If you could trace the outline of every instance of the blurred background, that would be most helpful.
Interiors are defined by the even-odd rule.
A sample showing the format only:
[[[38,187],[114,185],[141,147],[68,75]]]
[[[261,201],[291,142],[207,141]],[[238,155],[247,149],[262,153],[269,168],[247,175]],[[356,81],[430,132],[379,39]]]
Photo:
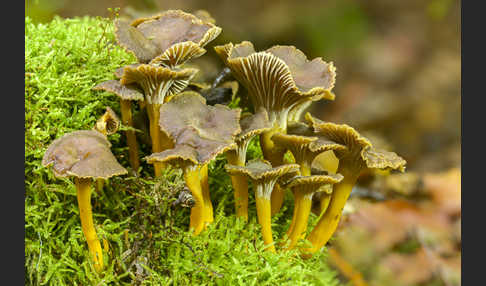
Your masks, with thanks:
[[[333,61],[337,69],[335,100],[315,103],[309,111],[323,120],[349,124],[371,139],[374,144],[396,152],[408,161],[407,173],[387,175],[370,173],[361,178],[359,187],[354,190],[336,237],[331,243],[330,258],[343,280],[354,285],[460,285],[461,233],[461,2],[456,0],[417,0],[399,1],[377,0],[360,1],[354,0],[267,1],[251,0],[242,1],[148,0],[26,0],[26,14],[36,22],[48,22],[55,16],[73,17],[86,15],[108,17],[112,14],[107,9],[120,7],[120,17],[134,18],[150,15],[168,9],[181,9],[187,12],[203,9],[209,12],[223,30],[220,36],[210,44],[207,55],[199,59],[206,65],[208,77],[215,76],[223,67],[221,60],[216,56],[211,46],[248,40],[254,43],[256,50],[266,49],[276,44],[296,46],[310,58],[321,57],[326,61]]]

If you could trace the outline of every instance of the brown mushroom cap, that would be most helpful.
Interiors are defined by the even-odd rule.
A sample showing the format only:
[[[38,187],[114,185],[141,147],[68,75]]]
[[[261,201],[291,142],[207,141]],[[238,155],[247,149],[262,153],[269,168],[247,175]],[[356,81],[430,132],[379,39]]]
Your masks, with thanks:
[[[312,124],[316,133],[331,140],[347,146],[348,150],[336,150],[335,153],[338,158],[342,161],[351,161],[348,163],[356,165],[359,169],[365,167],[375,169],[396,169],[404,172],[406,161],[395,153],[381,150],[373,147],[371,142],[366,138],[362,136],[353,128],[345,124],[338,124],[317,120],[308,113],[306,115],[306,120]]]
[[[149,64],[156,65],[160,65],[166,67],[175,67],[180,65],[184,63],[193,58],[199,57],[206,53],[206,50],[195,43],[189,41],[189,42],[176,43],[168,48],[160,55],[151,60]]]
[[[347,146],[349,152],[360,151],[371,147],[372,145],[370,141],[366,138],[362,136],[353,128],[345,124],[337,124],[329,122],[324,122],[314,117],[308,112],[305,117],[315,131],[315,133],[324,136],[333,141]],[[338,157],[340,152],[335,152]]]
[[[308,101],[312,101],[324,98],[332,100],[334,96],[330,91],[334,85],[335,70],[332,64],[328,64],[319,59],[315,59],[309,62],[303,53],[294,47],[278,46],[273,47],[263,52],[255,52],[253,45],[248,40],[236,45],[230,43],[223,46],[216,46],[215,50],[232,72],[234,76],[248,89],[250,98],[255,108],[264,107],[268,112],[271,123],[277,122],[279,126],[285,128],[288,114],[294,108],[304,105]]]
[[[181,144],[188,145],[196,149],[198,163],[203,164],[208,162],[218,155],[228,150],[236,147],[234,140],[235,136],[241,131],[239,123],[241,109],[231,109],[226,106],[218,104],[212,106],[206,105],[206,100],[196,92],[190,91],[186,91],[175,96],[168,102],[162,105],[160,109],[160,116],[159,125],[162,131],[166,133],[170,139],[174,141],[176,145]]]
[[[144,159],[151,164],[158,162],[167,162],[177,166],[183,168],[187,166],[198,165],[198,155],[196,149],[188,145],[182,144],[178,144],[172,149],[165,150],[161,152],[151,154]]]
[[[116,80],[109,80],[98,84],[98,85],[92,88],[92,90],[102,90],[110,92],[115,94],[124,100],[144,100],[144,95],[137,88],[133,86],[129,86],[121,84],[120,81]]]
[[[297,163],[302,163],[306,162],[310,166],[314,158],[319,154],[328,150],[343,151],[347,149],[344,145],[337,143],[326,138],[321,136],[313,136],[313,137],[298,135],[279,133],[277,133],[272,136],[272,140],[278,145],[282,146],[282,147],[291,151]]]
[[[261,108],[254,114],[248,115],[242,117],[240,121],[241,131],[236,138],[236,141],[239,142],[251,139],[252,137],[262,133],[268,130],[272,127],[268,119],[268,115],[265,109]]]
[[[310,137],[316,136],[312,127],[308,125],[303,122],[297,121],[289,121],[287,127],[287,134],[297,135],[306,136],[312,136]]]
[[[123,75],[124,68],[129,66],[133,68],[135,68],[139,66],[140,64],[138,63],[136,64],[132,64],[120,67],[115,70],[114,75],[117,77],[115,78],[121,79]]]
[[[212,17],[208,11],[201,9],[193,12],[192,14],[197,17],[203,21],[207,23],[210,23],[215,24],[216,22],[216,20]]]
[[[372,147],[363,151],[361,156],[365,162],[367,167],[371,169],[381,169],[398,170],[404,173],[405,169],[406,161],[395,153],[375,148]]]
[[[286,186],[293,188],[297,191],[300,191],[308,193],[319,192],[324,192],[328,194],[332,193],[332,188],[324,187],[326,185],[339,183],[344,177],[340,174],[330,174],[328,175],[322,175],[300,176],[296,176],[292,178],[288,181]]]
[[[121,122],[119,118],[116,114],[111,108],[107,106],[105,112],[97,121],[94,128],[97,131],[107,135],[111,135],[117,132],[121,124]]]
[[[157,56],[161,53],[160,48],[158,47],[140,31],[134,27],[130,25],[128,21],[121,19],[116,19],[114,22],[116,39],[119,45],[127,51],[132,53],[136,57],[138,61],[142,63],[146,63]]]
[[[140,62],[146,63],[157,57],[156,63],[166,66],[173,66],[181,64],[191,58],[202,55],[205,51],[203,47],[219,35],[222,29],[216,26],[212,23],[188,13],[178,10],[168,10],[160,14],[145,18],[141,18],[134,20],[128,27],[126,22],[116,21],[115,24],[117,28],[115,31],[119,44],[124,47],[133,52]],[[178,46],[173,48],[174,44]]]
[[[256,159],[247,163],[246,166],[239,166],[227,164],[225,166],[226,171],[231,174],[243,174],[249,177],[253,180],[259,182],[267,181],[276,180],[280,178],[282,181],[286,181],[290,178],[298,174],[299,165],[295,164],[289,164],[281,165],[273,168],[269,162],[261,159]]]
[[[82,178],[100,178],[105,179],[119,175],[126,174],[128,171],[119,164],[110,149],[111,144],[104,135],[99,132],[92,130],[81,130],[68,133],[57,139],[52,142],[45,153],[42,162],[43,167],[52,165],[52,169],[56,177],[65,177],[72,176]]]
[[[336,70],[332,62],[328,63],[325,62],[319,57],[309,61],[303,52],[293,46],[287,46],[277,45],[265,50],[268,52],[283,60],[289,68],[296,85],[302,92],[308,92],[313,89],[322,89],[322,93],[330,99],[334,99],[334,95],[330,93],[335,84]]]
[[[137,84],[141,86],[144,91],[147,104],[163,104],[167,97],[178,93],[185,89],[192,78],[199,70],[190,68],[179,70],[172,70],[168,68],[154,66],[147,64],[142,64],[135,67],[128,66],[124,68],[122,77],[120,81],[122,85],[133,84]]]

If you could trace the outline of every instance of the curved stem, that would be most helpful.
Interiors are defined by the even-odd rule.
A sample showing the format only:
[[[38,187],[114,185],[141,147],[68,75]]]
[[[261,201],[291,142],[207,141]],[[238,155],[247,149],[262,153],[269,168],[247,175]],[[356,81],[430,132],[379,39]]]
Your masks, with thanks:
[[[295,225],[293,231],[289,236],[290,242],[288,249],[293,249],[297,243],[299,239],[304,237],[307,228],[308,222],[308,218],[310,214],[312,203],[312,195],[303,195],[299,203],[299,207],[297,211]]]
[[[248,180],[246,176],[239,174],[230,175],[231,180],[234,191],[235,209],[236,215],[238,217],[243,217],[247,222],[248,218]],[[229,164],[240,166],[244,166],[246,163],[239,160],[235,150],[231,150],[226,153],[226,157]]]
[[[195,235],[199,234],[203,230],[204,226],[203,220],[205,211],[205,208],[203,195],[199,173],[200,173],[198,166],[192,166],[184,169],[184,178],[187,186],[191,192],[195,201],[195,205],[191,208],[190,223],[189,228],[192,229]]]
[[[286,152],[286,149],[277,148],[271,138],[276,132],[285,132],[276,127],[275,127],[269,131],[263,132],[260,136],[260,145],[262,150],[263,156],[266,160],[270,161],[272,167],[276,167],[283,164],[283,158]],[[275,186],[271,196],[271,215],[278,213],[283,203],[285,195],[285,189],[282,189],[279,184],[275,184]]]
[[[160,130],[159,122],[160,114],[160,108],[161,104],[147,104],[147,113],[149,117],[150,125],[149,129],[152,142],[152,152],[154,153],[161,152],[168,149],[173,148],[174,144],[168,137],[165,133]],[[162,174],[163,169],[165,169],[166,164],[158,162],[154,164],[155,176],[158,177]]]
[[[83,233],[87,242],[89,250],[91,257],[94,262],[94,267],[97,272],[100,272],[104,267],[102,250],[100,242],[98,239],[94,225],[92,215],[91,200],[90,202],[91,194],[91,186],[92,180],[88,178],[75,178],[75,183],[77,191],[77,197],[81,223]]]
[[[126,130],[125,132],[128,148],[129,146],[129,159],[130,165],[135,172],[139,172],[138,171],[140,165],[138,149],[139,149],[138,144],[136,138],[135,131],[131,130]],[[125,100],[121,99],[120,102],[121,113],[122,117],[122,121],[125,126],[133,127],[133,123],[131,105],[131,100]]]
[[[210,197],[209,185],[208,180],[208,164],[204,164],[200,169],[200,180],[201,184],[204,203],[205,207],[204,220],[205,226],[206,224],[207,223],[211,223],[214,221],[213,208],[212,203]]]
[[[97,193],[102,192],[102,191],[104,187],[104,179],[100,178],[98,178],[97,180],[96,178],[96,182],[95,189]]]
[[[302,197],[301,192],[299,192],[292,190],[292,192],[294,196],[294,206],[292,220],[288,230],[287,230],[286,234],[289,239],[294,230],[296,221],[297,219],[298,210],[301,198]]]
[[[298,211],[300,203],[301,203],[302,193],[298,191],[294,190],[292,190],[292,192],[294,196],[294,209],[291,224],[288,230],[287,231],[287,235],[290,239],[291,234],[293,233],[295,224],[298,217]],[[302,176],[310,176],[311,174],[311,170],[310,165],[305,162],[300,162],[300,171]]]
[[[309,235],[308,240],[312,243],[312,247],[303,250],[311,254],[316,252],[327,243],[334,233],[338,225],[342,212],[342,210],[346,202],[357,179],[357,174],[352,174],[346,175],[347,172],[339,172],[345,176],[342,181],[334,186],[329,205],[326,212],[322,215],[317,224]]]
[[[266,196],[262,195],[263,191],[263,185],[257,185],[256,195],[255,196],[258,221],[262,228],[262,234],[265,245],[270,245],[266,249],[267,251],[276,252],[275,246],[273,244],[273,240],[271,226],[270,200]]]
[[[326,211],[329,205],[331,199],[331,195],[325,194],[320,197],[320,215],[323,215]]]

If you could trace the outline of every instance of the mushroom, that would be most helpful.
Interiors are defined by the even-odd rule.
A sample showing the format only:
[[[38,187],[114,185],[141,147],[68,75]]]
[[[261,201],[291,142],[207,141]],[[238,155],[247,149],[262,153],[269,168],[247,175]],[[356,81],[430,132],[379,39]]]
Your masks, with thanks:
[[[46,167],[52,165],[53,174],[57,177],[74,177],[74,182],[76,186],[78,203],[82,229],[84,235],[87,241],[90,254],[94,262],[94,266],[97,272],[102,270],[104,265],[102,249],[95,230],[92,216],[92,212],[90,199],[91,195],[91,187],[92,179],[107,179],[113,176],[126,174],[127,170],[120,165],[110,150],[111,145],[105,135],[93,130],[81,130],[66,134],[52,142],[45,153],[41,164]]]
[[[123,124],[129,127],[133,127],[132,111],[131,104],[131,100],[143,101],[144,96],[135,86],[131,85],[125,85],[121,84],[119,80],[109,80],[99,84],[92,88],[94,90],[102,90],[110,92],[116,94],[120,99],[120,109],[122,117]],[[139,150],[138,144],[136,138],[135,131],[131,130],[126,130],[125,134],[129,151],[129,159],[130,165],[135,172],[138,172],[139,166],[140,166],[138,148]]]
[[[255,193],[258,221],[262,228],[262,233],[264,244],[268,246],[266,249],[272,252],[276,252],[273,240],[271,226],[271,209],[270,200],[271,194],[277,181],[285,181],[290,177],[298,174],[299,165],[295,164],[286,164],[275,167],[271,166],[270,162],[259,159],[250,161],[246,166],[238,166],[229,164],[225,165],[225,169],[232,175],[239,174],[248,176],[252,181]]]
[[[319,175],[297,176],[289,180],[288,184],[285,186],[291,187],[293,191],[299,198],[299,206],[296,213],[294,213],[295,218],[295,224],[292,231],[289,231],[289,238],[290,242],[288,249],[294,248],[300,238],[305,234],[308,223],[308,219],[312,205],[312,199],[314,194],[322,192],[329,194],[332,192],[332,188],[328,187],[339,182],[343,179],[343,176],[339,174],[331,174],[329,175]]]
[[[118,130],[120,126],[120,120],[116,114],[111,108],[107,106],[106,109],[105,113],[97,120],[93,129],[103,134],[104,135],[110,135],[115,134]]]
[[[123,73],[120,81],[122,85],[137,84],[143,89],[145,97],[146,108],[150,123],[149,131],[152,142],[152,152],[156,153],[171,148],[173,144],[161,130],[158,125],[159,119],[159,110],[161,105],[169,100],[170,97],[180,92],[187,87],[188,83],[198,70],[190,68],[179,70],[172,70],[168,68],[155,66],[148,64],[142,64],[135,66],[127,66],[123,69]],[[160,176],[163,169],[163,164],[155,163],[154,168],[156,177]]]
[[[308,239],[313,245],[304,251],[307,252],[306,257],[317,251],[326,244],[335,231],[341,216],[341,212],[358,177],[362,171],[368,168],[373,169],[379,169],[400,170],[402,173],[405,169],[406,161],[395,153],[374,148],[369,140],[361,135],[353,128],[345,124],[338,124],[317,120],[308,113],[305,117],[307,121],[311,124],[316,133],[340,144],[346,145],[347,149],[343,151],[334,151],[339,160],[338,172],[344,176],[343,180],[334,186],[329,205],[326,211],[321,217],[316,225],[308,237]]]
[[[330,150],[345,150],[346,146],[337,143],[321,136],[304,136],[313,130],[305,124],[299,122],[299,123],[294,122],[290,124],[288,132],[293,134],[275,133],[272,137],[272,141],[280,148],[286,150],[290,150],[295,160],[295,163],[300,165],[300,172],[302,176],[311,176],[311,164],[315,157],[321,153]],[[298,217],[297,214],[300,206],[303,193],[293,191],[294,199],[294,209],[292,221],[289,229],[287,233],[289,236],[293,231],[294,226]]]
[[[257,111],[261,106],[267,110],[272,129],[261,134],[260,141],[264,158],[270,161],[273,167],[283,164],[283,158],[285,151],[275,147],[271,139],[273,134],[277,132],[286,133],[288,118],[289,113],[299,113],[302,106],[306,107],[306,103],[322,99],[334,100],[334,94],[330,93],[335,81],[335,68],[333,64],[324,62],[320,57],[309,61],[304,54],[293,46],[275,46],[263,52],[255,52],[253,44],[248,41],[235,45],[231,43],[221,46],[216,46],[215,50],[225,63],[231,70],[233,76],[247,89],[250,100]],[[278,186],[275,191],[275,198],[272,198],[272,213],[279,210],[285,193]]]
[[[202,217],[199,222],[199,209],[195,209],[194,218],[190,220],[195,227],[195,234],[199,233],[206,224],[213,221],[212,206],[210,199],[209,188],[207,181],[207,166],[216,156],[236,147],[234,140],[235,137],[241,130],[239,123],[241,109],[231,109],[226,106],[217,104],[213,106],[206,105],[206,100],[196,92],[191,91],[187,91],[177,95],[169,102],[160,107],[160,119],[159,123],[160,129],[174,142],[176,150],[180,146],[187,146],[192,148],[194,155],[191,160],[186,159],[184,164],[188,164],[192,168],[196,168],[198,172],[192,171],[189,176],[188,181],[194,180],[198,179],[202,188],[202,193],[199,205],[202,209]],[[160,154],[156,153],[146,158],[149,163],[162,162],[167,161],[165,153]]]
[[[129,24],[127,20],[117,19],[114,21],[116,39],[120,46],[133,53],[140,63],[149,63],[166,67],[173,68],[181,65],[191,59],[203,55],[206,51],[203,47],[208,43],[216,38],[221,32],[221,28],[214,25],[213,20],[209,15],[199,18],[191,14],[178,10],[168,10],[155,16],[137,19]]]
[[[252,114],[242,118],[240,121],[240,125],[242,130],[236,137],[235,142],[237,145],[237,149],[226,151],[226,157],[229,164],[239,166],[245,166],[247,149],[250,142],[253,137],[271,128],[268,120],[268,116],[265,109],[261,108],[256,114]],[[234,191],[235,207],[237,217],[242,217],[246,220],[248,220],[248,187],[247,178],[241,174],[230,175]]]
[[[114,111],[110,107],[106,107],[106,111],[97,121],[92,129],[101,133],[106,136],[106,135],[110,135],[115,134],[118,130],[120,126],[120,121],[118,117]],[[104,179],[98,178],[96,181],[95,190],[98,192],[102,190],[104,185]]]

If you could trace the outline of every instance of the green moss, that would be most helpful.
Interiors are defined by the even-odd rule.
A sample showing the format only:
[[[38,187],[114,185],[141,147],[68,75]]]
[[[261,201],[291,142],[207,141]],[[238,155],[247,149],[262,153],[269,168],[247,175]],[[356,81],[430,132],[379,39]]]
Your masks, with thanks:
[[[106,257],[107,269],[100,275],[96,274],[90,262],[86,244],[81,229],[74,185],[69,179],[56,179],[50,170],[41,166],[41,159],[48,145],[55,139],[70,131],[90,128],[108,105],[119,114],[119,101],[112,93],[90,91],[92,87],[102,81],[114,78],[113,71],[120,66],[136,62],[135,58],[116,45],[111,20],[99,18],[56,19],[46,24],[35,24],[27,17],[25,23],[25,169],[26,186],[25,207],[25,285],[213,285],[336,285],[335,274],[327,268],[325,252],[305,262],[297,257],[295,252],[269,253],[262,251],[263,245],[256,217],[253,197],[250,201],[250,221],[247,225],[234,217],[232,183],[223,168],[225,161],[222,155],[210,165],[210,182],[212,202],[215,209],[215,223],[199,236],[194,237],[186,232],[189,221],[189,209],[173,203],[183,186],[181,170],[168,169],[162,178],[154,181],[150,179],[151,167],[142,163],[142,178],[126,176],[110,179],[103,191],[93,193],[92,205],[98,236],[106,242],[108,249]],[[274,218],[275,237],[281,237],[290,222],[292,201],[288,196],[281,213]],[[128,166],[126,142],[121,133],[109,136],[113,152],[122,165]],[[249,159],[261,156],[258,141],[254,140],[249,149]]]

